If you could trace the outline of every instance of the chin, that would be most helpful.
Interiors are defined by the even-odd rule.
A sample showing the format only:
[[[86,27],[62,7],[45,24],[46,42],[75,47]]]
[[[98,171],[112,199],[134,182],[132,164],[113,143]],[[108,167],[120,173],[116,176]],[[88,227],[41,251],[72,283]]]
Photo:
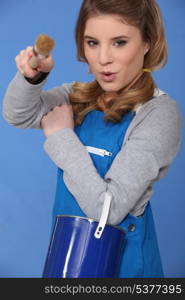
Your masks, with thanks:
[[[100,87],[106,92],[115,92],[116,93],[120,91],[120,88],[112,87],[114,86],[110,87],[112,86],[107,87],[109,86],[104,86],[104,85]]]
[[[108,83],[110,84],[100,84],[101,88],[106,92],[118,92],[121,88],[120,87],[116,87],[114,84]]]

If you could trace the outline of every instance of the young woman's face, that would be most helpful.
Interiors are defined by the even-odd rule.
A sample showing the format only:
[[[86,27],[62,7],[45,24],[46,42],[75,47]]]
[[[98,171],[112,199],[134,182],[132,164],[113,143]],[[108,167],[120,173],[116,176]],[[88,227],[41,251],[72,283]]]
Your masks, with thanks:
[[[91,71],[104,91],[111,92],[117,92],[131,82],[141,70],[143,66],[144,56],[149,49],[149,45],[143,41],[139,29],[134,26],[125,24],[119,15],[100,15],[88,19],[84,34],[84,46],[85,56]]]

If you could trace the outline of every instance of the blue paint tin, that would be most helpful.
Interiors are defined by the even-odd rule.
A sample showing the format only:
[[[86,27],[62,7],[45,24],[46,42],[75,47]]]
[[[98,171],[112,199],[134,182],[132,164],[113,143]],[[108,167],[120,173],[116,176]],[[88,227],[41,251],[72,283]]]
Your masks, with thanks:
[[[118,277],[120,263],[122,258],[125,241],[125,233],[122,228],[106,224],[100,238],[96,238],[95,234],[100,223],[92,219],[81,217],[62,215],[56,217],[56,220],[52,235],[45,263],[43,274],[43,278],[113,278]],[[98,229],[101,231],[101,227]]]

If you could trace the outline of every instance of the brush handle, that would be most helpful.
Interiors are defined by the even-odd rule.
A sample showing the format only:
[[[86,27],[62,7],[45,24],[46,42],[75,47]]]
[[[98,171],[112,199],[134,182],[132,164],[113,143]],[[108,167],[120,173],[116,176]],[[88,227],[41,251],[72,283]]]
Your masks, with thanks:
[[[34,46],[33,49],[34,56],[32,56],[28,63],[29,65],[32,69],[36,69],[38,67],[40,60],[41,60],[47,57],[49,54],[43,55],[39,53],[36,46]]]
[[[33,58],[32,56],[28,62],[29,66],[33,69],[36,69],[38,67],[39,63],[39,58],[37,56],[33,56]]]
[[[50,54],[46,55],[37,54],[32,57],[30,59],[28,63],[31,68],[33,69],[37,68],[40,62],[40,60],[47,58],[49,55]]]

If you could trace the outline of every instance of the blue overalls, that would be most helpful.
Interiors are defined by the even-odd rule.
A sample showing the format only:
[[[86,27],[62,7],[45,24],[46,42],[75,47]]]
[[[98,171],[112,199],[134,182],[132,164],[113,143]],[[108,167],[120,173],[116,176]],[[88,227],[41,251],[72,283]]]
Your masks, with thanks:
[[[135,217],[129,214],[127,216],[118,226],[123,228],[126,232],[126,244],[123,255],[122,260],[119,277],[122,278],[163,277],[163,273],[158,246],[150,203],[149,202],[143,215],[139,217]],[[89,153],[94,164],[100,176],[104,177],[111,165],[116,155],[121,149],[124,137],[127,129],[130,123],[135,116],[135,112],[130,112],[125,115],[119,123],[108,122],[104,121],[104,112],[97,110],[93,110],[87,114],[81,125],[75,127],[74,131],[85,146],[93,147],[93,149],[105,149],[109,153],[110,151],[112,155],[103,156],[93,153]],[[81,209],[73,196],[66,187],[63,178],[63,170],[58,169],[58,173],[56,194],[53,212],[54,217],[61,214],[77,216],[86,216]]]

